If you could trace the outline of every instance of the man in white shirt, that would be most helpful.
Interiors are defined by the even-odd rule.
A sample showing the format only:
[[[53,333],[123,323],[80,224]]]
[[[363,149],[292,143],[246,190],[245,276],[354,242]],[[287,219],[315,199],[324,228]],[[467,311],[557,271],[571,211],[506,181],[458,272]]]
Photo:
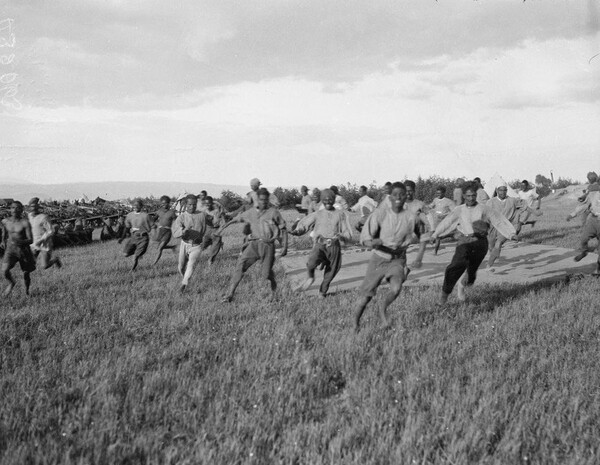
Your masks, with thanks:
[[[360,196],[357,202],[351,209],[351,211],[360,213],[361,217],[356,227],[356,229],[360,232],[366,221],[368,217],[377,207],[377,202],[367,195],[367,187],[363,185],[359,189],[359,194]]]

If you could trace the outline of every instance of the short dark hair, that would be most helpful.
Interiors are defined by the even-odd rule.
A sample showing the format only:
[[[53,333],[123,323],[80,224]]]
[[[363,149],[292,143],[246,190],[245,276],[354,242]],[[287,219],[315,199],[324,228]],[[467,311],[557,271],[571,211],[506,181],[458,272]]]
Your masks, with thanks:
[[[368,190],[366,186],[362,185],[358,188],[366,191]]]
[[[331,185],[329,189],[334,192],[335,195],[339,195],[339,190],[337,186],[335,185]]]
[[[212,202],[214,201],[213,197],[211,196],[206,196],[205,200]]]
[[[308,187],[304,185],[301,186],[301,191],[304,190],[308,190]]]
[[[257,196],[265,195],[270,196],[270,193],[267,188],[259,188],[257,192]]]
[[[23,207],[23,205],[20,201],[16,200],[12,200],[14,201],[10,204],[12,205],[16,205],[22,207]]]
[[[205,195],[206,196],[207,195],[207,191],[205,190],[203,190],[199,193]]]
[[[440,186],[437,186],[436,190],[438,190],[442,192],[444,195],[446,192],[446,186],[442,185],[438,185]]]
[[[522,180],[521,182],[522,184],[529,185],[529,182],[526,180]]]
[[[160,197],[160,201],[165,201],[170,202],[171,200],[170,196],[164,195]]]
[[[406,183],[398,182],[393,182],[395,183],[391,184],[392,190],[396,188],[400,188],[401,189],[405,192],[406,192]]]
[[[414,191],[416,188],[416,184],[411,180],[406,180],[404,183],[405,187],[409,187],[410,186]]]
[[[478,192],[476,191],[480,188],[479,187],[476,182],[472,181],[473,182],[467,182],[462,185],[462,192],[465,193],[469,190],[471,190],[474,192]]]
[[[385,186],[389,187],[392,186],[392,182],[389,181],[385,183],[384,186]]]
[[[186,201],[191,200],[197,201],[198,199],[199,198],[195,195],[193,194],[188,194],[185,198]]]

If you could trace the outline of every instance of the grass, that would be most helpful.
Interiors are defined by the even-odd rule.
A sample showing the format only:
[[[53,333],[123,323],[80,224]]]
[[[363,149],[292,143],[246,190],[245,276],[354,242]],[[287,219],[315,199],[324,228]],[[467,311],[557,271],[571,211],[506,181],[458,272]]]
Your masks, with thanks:
[[[600,281],[590,277],[562,284],[474,286],[467,304],[436,310],[433,305],[439,289],[407,288],[392,306],[393,330],[382,330],[372,307],[368,307],[361,334],[352,334],[351,311],[358,293],[343,292],[324,300],[292,294],[278,266],[279,296],[274,303],[266,299],[254,270],[247,273],[232,304],[219,303],[236,262],[240,235],[226,236],[226,248],[213,270],[197,269],[186,295],[177,293],[176,255],[166,251],[156,268],[150,265],[154,248],[141,260],[138,273],[128,273],[130,261],[120,256],[121,247],[112,242],[58,251],[66,267],[33,274],[32,297],[25,298],[21,282],[0,307],[0,463],[185,463],[381,464],[392,463],[597,463],[600,450],[600,373],[597,369]],[[575,248],[580,222],[565,223],[565,207],[548,205],[535,228],[523,230],[524,240]]]

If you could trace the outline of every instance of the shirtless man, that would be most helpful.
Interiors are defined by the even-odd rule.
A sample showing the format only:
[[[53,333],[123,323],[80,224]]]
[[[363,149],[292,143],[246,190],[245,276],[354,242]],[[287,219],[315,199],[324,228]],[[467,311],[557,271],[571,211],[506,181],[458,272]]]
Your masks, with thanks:
[[[5,278],[9,283],[4,292],[4,296],[8,296],[13,289],[16,283],[10,272],[10,271],[18,262],[23,272],[26,295],[29,295],[29,291],[31,282],[30,273],[36,269],[35,262],[30,246],[33,242],[33,237],[30,223],[27,218],[23,218],[23,207],[22,203],[18,201],[14,201],[11,205],[11,216],[2,220],[3,236],[5,252],[2,261],[2,272]]]

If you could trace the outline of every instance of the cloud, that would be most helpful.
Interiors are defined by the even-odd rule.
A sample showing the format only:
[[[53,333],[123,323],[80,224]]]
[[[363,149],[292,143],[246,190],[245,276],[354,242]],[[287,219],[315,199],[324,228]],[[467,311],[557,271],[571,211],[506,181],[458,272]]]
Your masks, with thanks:
[[[275,80],[289,77],[320,82],[329,90],[337,91],[374,73],[392,73],[395,69],[409,71],[441,56],[456,61],[478,49],[497,50],[514,47],[526,40],[578,37],[598,29],[594,2],[498,2],[490,3],[467,0],[448,2],[423,1],[369,2],[350,0],[324,2],[320,0],[292,1],[179,1],[175,4],[158,1],[61,0],[39,3],[10,0],[8,12],[14,19],[18,45],[19,72],[27,82],[38,83],[23,89],[28,103],[34,105],[80,104],[84,101],[96,106],[120,106],[136,102],[136,96],[155,96],[157,105],[184,105],[186,101],[167,97],[250,81]],[[48,42],[41,48],[40,40]]]

